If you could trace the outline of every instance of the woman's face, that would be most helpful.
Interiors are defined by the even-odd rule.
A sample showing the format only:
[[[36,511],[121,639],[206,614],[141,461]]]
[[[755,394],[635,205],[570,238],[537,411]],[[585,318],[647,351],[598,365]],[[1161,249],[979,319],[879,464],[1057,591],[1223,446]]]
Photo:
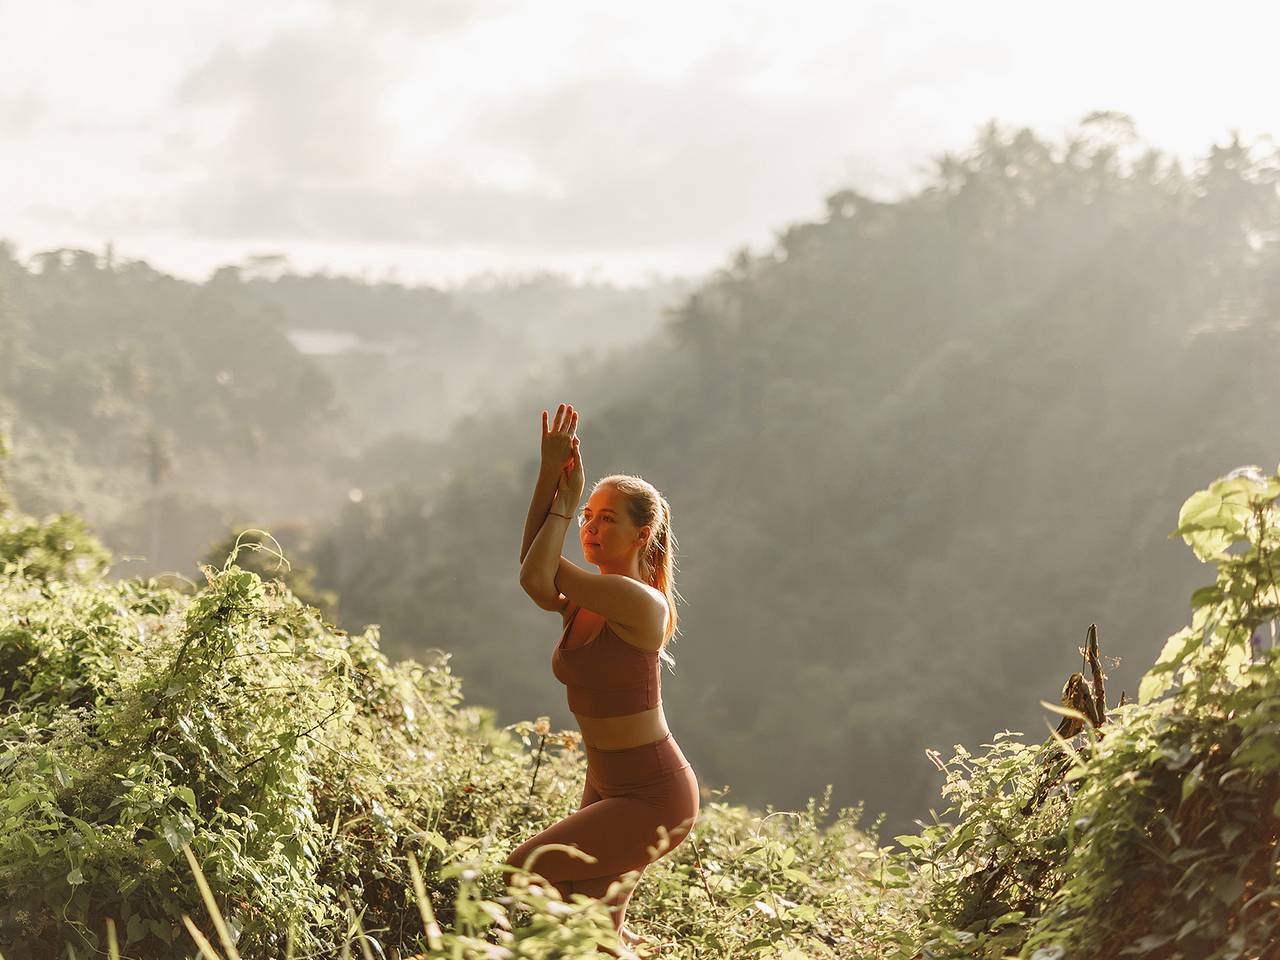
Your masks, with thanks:
[[[614,566],[627,564],[628,553],[636,552],[643,543],[641,536],[647,528],[637,528],[630,518],[625,495],[610,485],[604,485],[594,490],[581,512],[580,538],[585,559],[592,564]]]

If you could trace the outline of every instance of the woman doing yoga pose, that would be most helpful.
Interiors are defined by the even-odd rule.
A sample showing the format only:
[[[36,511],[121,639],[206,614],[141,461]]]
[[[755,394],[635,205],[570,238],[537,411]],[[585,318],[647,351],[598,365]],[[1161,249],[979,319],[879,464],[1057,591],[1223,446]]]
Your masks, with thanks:
[[[665,648],[675,631],[674,540],[667,501],[647,480],[623,474],[598,480],[578,518],[584,557],[600,571],[592,574],[561,556],[565,534],[586,486],[577,429],[578,415],[571,405],[561,404],[549,427],[547,410],[542,412],[542,466],[529,511],[522,548],[520,584],[539,607],[561,614],[563,629],[552,656],[553,673],[567,688],[568,705],[580,725],[587,756],[586,780],[579,810],[521,844],[504,862],[520,868],[539,846],[550,843],[573,845],[596,858],[592,864],[558,850],[541,852],[530,869],[555,886],[566,901],[575,892],[604,900],[611,885],[632,870],[641,874],[658,856],[659,826],[667,828],[671,850],[685,839],[695,823],[700,803],[697,778],[667,726],[661,700],[660,660],[672,661]],[[625,914],[634,886],[624,892],[621,885],[608,902],[619,937],[630,946],[643,940],[624,927]]]

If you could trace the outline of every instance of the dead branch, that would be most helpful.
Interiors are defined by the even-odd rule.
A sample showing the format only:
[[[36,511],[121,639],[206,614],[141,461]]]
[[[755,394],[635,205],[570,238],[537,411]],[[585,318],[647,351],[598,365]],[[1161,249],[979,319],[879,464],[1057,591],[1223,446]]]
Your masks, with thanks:
[[[1087,633],[1087,657],[1093,680],[1093,698],[1096,718],[1094,722],[1095,727],[1099,727],[1106,722],[1107,717],[1106,708],[1106,698],[1104,682],[1105,677],[1102,670],[1099,653],[1098,635],[1096,624],[1090,624]]]

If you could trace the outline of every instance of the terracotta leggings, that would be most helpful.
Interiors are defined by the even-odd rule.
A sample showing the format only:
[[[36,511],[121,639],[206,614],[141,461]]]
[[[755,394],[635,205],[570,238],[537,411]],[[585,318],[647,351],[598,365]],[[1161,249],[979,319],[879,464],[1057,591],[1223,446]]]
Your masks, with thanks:
[[[684,840],[695,823],[699,807],[699,788],[693,769],[670,732],[663,739],[636,747],[610,751],[586,747],[588,766],[580,809],[523,843],[505,859],[505,863],[521,867],[538,846],[549,843],[573,845],[597,858],[593,864],[558,850],[543,851],[529,868],[555,886],[566,902],[575,891],[598,900],[604,898],[610,885],[632,869],[642,873],[656,859],[647,848],[658,846],[658,825],[666,826],[670,836],[668,852]],[[616,931],[621,929],[634,887],[608,900]]]

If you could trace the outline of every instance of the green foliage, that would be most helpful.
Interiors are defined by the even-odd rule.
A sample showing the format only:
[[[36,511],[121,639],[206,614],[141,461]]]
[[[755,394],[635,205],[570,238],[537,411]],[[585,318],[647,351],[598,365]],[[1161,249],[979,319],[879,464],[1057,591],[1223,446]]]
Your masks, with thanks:
[[[20,572],[36,580],[63,579],[86,581],[100,576],[110,562],[111,554],[87,528],[83,520],[75,514],[63,513],[42,522],[25,515],[0,511],[0,561],[7,572]]]
[[[1194,592],[1192,625],[1174,635],[1143,680],[1141,701],[1110,709],[1107,724],[1068,743],[1054,736],[1039,747],[1018,743],[1006,730],[978,757],[960,747],[945,768],[950,806],[942,819],[915,836],[898,837],[909,852],[912,869],[931,882],[931,895],[917,912],[927,956],[1090,960],[1126,956],[1156,960],[1222,960],[1262,956],[1280,940],[1280,886],[1275,873],[1280,827],[1280,654],[1270,630],[1280,610],[1276,573],[1280,566],[1280,478],[1249,468],[1233,472],[1185,501],[1176,531],[1202,559],[1219,564],[1215,585]]]
[[[421,950],[434,957],[585,957],[616,939],[601,905],[578,896],[568,905],[534,876],[503,883],[500,866],[508,849],[576,809],[584,771],[576,733],[552,733],[546,718],[497,729],[490,711],[461,706],[461,686],[443,657],[427,665],[386,660],[373,627],[356,637],[335,629],[285,588],[227,560],[222,568],[204,567],[205,585],[173,590],[153,580],[55,576],[78,567],[72,560],[35,578],[32,565],[7,564],[0,580],[0,951],[11,960],[80,956],[107,949],[107,919],[112,920],[122,957],[192,956],[191,924],[226,954],[225,942],[245,957],[333,956],[359,942],[378,957]],[[913,883],[857,825],[861,809],[842,809],[830,828],[829,793],[801,813],[752,813],[723,803],[706,803],[696,834],[647,872],[644,891],[632,904],[631,923],[696,955],[841,958],[889,936],[880,922],[883,904]],[[415,891],[414,858],[422,868],[422,892]]]
[[[503,755],[513,774],[516,753],[473,712],[455,712],[459,685],[443,666],[390,665],[377,649],[375,628],[356,638],[334,631],[286,591],[236,566],[206,570],[208,586],[189,596],[136,580],[109,584],[34,580],[9,564],[0,587],[0,666],[4,780],[0,804],[0,942],[64,936],[81,946],[95,942],[103,915],[115,917],[131,950],[155,950],[182,937],[180,914],[194,910],[189,879],[177,853],[184,842],[196,851],[218,892],[233,929],[262,952],[280,948],[290,930],[299,950],[333,950],[340,892],[365,902],[371,918],[396,910],[408,876],[394,863],[411,833],[468,826],[485,806],[450,807],[467,796],[451,778],[468,775],[491,755]],[[465,736],[468,744],[449,751],[447,769],[438,747]]]
[[[308,528],[301,524],[277,524],[271,533],[257,529],[231,530],[206,551],[203,563],[221,566],[234,563],[246,570],[251,570],[264,580],[279,578],[293,596],[305,605],[316,608],[326,619],[331,620],[337,615],[338,597],[332,592],[315,587],[316,568],[314,564],[287,559],[284,555],[284,548],[276,539],[277,535],[299,540],[298,549],[289,551],[296,557],[300,551],[305,556],[310,546],[307,536]]]

